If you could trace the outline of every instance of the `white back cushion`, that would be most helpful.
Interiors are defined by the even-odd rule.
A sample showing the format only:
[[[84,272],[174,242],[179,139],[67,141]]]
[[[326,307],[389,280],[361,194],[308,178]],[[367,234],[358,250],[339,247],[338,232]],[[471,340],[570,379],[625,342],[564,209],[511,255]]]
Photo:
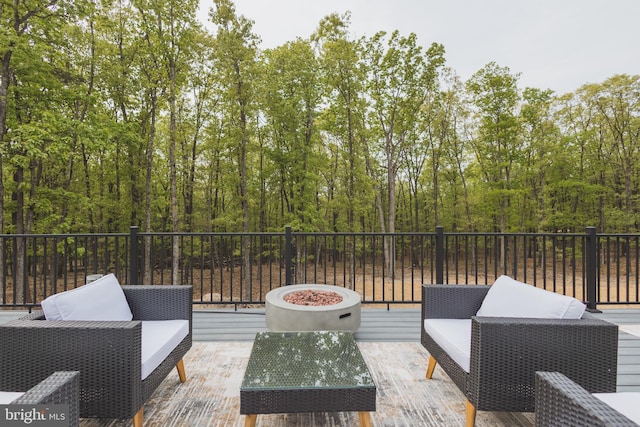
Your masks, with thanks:
[[[594,396],[639,425],[640,425],[640,392],[620,392],[616,393],[593,393]]]
[[[47,320],[84,320],[127,321],[132,320],[133,316],[123,291],[116,277],[111,273],[98,280],[71,290],[52,295],[41,302],[41,306]]]
[[[504,275],[497,279],[488,292],[476,316],[497,317],[543,318],[562,319],[578,319],[582,317],[586,307],[583,303],[574,298],[547,291],[518,281]]]
[[[142,321],[141,371],[141,378],[143,380],[157,368],[173,350],[189,333],[189,322],[186,320],[165,320],[161,321]]]
[[[463,369],[468,373],[470,369],[471,328],[471,319],[424,319],[424,326],[425,330],[438,345]]]
[[[25,394],[22,392],[6,392],[0,391],[0,404],[5,405],[5,404],[9,404],[20,397]]]

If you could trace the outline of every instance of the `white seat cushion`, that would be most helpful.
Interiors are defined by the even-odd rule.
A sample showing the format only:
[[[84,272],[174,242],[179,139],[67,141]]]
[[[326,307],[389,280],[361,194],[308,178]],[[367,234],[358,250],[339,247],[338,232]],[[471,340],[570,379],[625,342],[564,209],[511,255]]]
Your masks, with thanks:
[[[52,295],[41,302],[41,306],[47,320],[94,320],[117,321],[131,321],[133,316],[123,291],[116,277],[111,273],[99,279],[77,288]]]
[[[640,392],[620,392],[616,393],[594,393],[593,396],[594,396],[608,405],[628,418],[640,425]]]
[[[558,319],[580,319],[586,308],[585,304],[574,298],[541,289],[518,281],[504,275],[498,278],[490,288],[476,316],[495,317],[543,318]]]
[[[8,404],[25,394],[22,392],[8,392],[0,391],[0,404]]]
[[[468,373],[470,369],[471,328],[471,319],[424,319],[424,326],[425,330],[440,347],[464,370]]]
[[[142,360],[141,377],[143,380],[154,371],[175,348],[189,333],[189,322],[186,320],[165,320],[161,321],[142,321]]]

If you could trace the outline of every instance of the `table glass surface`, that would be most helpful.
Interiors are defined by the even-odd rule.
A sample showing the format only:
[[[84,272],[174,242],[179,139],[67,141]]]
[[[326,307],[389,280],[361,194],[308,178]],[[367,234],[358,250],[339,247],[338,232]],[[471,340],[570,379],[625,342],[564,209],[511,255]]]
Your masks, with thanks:
[[[351,333],[335,331],[324,332],[263,332],[257,333],[240,390],[290,389],[307,388],[352,388],[375,387],[374,381]]]

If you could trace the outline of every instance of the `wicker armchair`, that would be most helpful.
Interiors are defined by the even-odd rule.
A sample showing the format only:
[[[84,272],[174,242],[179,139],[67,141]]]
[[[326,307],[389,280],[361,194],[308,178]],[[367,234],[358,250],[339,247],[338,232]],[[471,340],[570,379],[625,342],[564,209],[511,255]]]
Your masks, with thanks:
[[[68,419],[69,423],[69,427],[79,427],[79,373],[71,371],[61,371],[55,372],[43,380],[33,386],[29,386],[25,381],[25,377],[16,376],[15,381],[12,386],[4,391],[15,392],[24,392],[23,395],[9,402],[1,402],[5,404],[16,405],[66,404],[69,405]]]
[[[33,383],[35,378],[43,378],[55,371],[66,370],[80,371],[80,416],[102,418],[133,418],[134,426],[141,427],[143,420],[143,405],[172,369],[176,367],[182,383],[186,380],[182,358],[192,346],[192,286],[122,286],[133,315],[133,321],[71,321],[45,320],[42,311],[36,311],[25,317],[0,325],[0,390],[16,382],[16,377],[27,375]],[[168,320],[183,319],[189,321],[189,333],[158,366],[143,381],[141,371],[141,350],[142,320]]]
[[[476,410],[520,412],[533,412],[535,408],[534,397],[535,371],[560,371],[577,380],[592,392],[613,392],[616,388],[618,331],[616,325],[594,318],[587,314],[576,320],[560,319],[475,317],[490,287],[481,285],[422,285],[422,324],[427,319],[471,319],[471,344],[469,372],[465,371],[425,330],[421,323],[421,342],[430,355],[426,378],[431,378],[436,365],[440,365],[467,398],[467,426],[474,426]]]
[[[536,427],[607,427],[612,426],[623,427],[639,426],[637,424],[604,402],[594,396],[582,387],[559,372],[537,372],[535,382],[535,421]]]

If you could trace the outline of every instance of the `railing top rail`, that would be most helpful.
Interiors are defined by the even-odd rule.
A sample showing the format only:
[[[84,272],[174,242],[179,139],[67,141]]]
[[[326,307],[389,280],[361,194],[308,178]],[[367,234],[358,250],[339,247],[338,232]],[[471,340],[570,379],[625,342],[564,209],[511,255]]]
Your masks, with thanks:
[[[404,236],[436,236],[438,233],[430,232],[339,232],[325,231],[317,232],[291,231],[291,235],[302,236]],[[287,232],[281,232],[138,232],[138,236],[186,236],[190,235],[203,236],[284,236]],[[509,232],[505,233],[499,232],[444,232],[443,236],[528,236],[532,237],[557,236],[584,237],[586,233],[556,233],[550,232],[546,233],[528,232]],[[621,234],[611,234],[611,236],[626,236]],[[640,237],[640,234],[631,235]],[[599,233],[598,236],[606,236]]]
[[[579,233],[549,232],[545,233],[533,232],[469,232],[444,232],[443,235],[448,236],[493,236],[497,237],[502,236],[515,236],[538,237],[555,237],[559,236],[576,237],[585,237],[585,232]]]
[[[60,233],[56,234],[52,233],[46,233],[14,234],[0,234],[0,238],[14,238],[18,237],[37,238],[51,238],[55,237],[59,238],[90,237],[127,237],[131,234],[127,232],[128,233]]]
[[[191,235],[196,236],[213,236],[217,237],[222,236],[284,236],[286,232],[217,232],[141,232],[141,231],[136,234],[139,236],[187,236]]]
[[[566,233],[562,232],[548,232],[544,233],[534,232],[445,232],[441,235],[446,236],[491,237],[509,236],[544,237],[585,237],[585,232]],[[246,236],[278,237],[286,235],[286,230],[279,232],[157,232],[145,232],[139,231],[135,234],[139,236]],[[300,236],[360,236],[364,237],[371,236],[435,236],[439,233],[433,232],[343,232],[319,231],[313,232],[299,231],[290,231],[291,235]],[[108,237],[127,237],[132,233],[106,233],[62,233],[54,234],[50,233],[18,234],[12,234],[8,233],[0,234],[0,238],[14,238],[18,237],[35,238],[85,238]],[[596,233],[596,237],[607,238],[640,238],[640,233]]]

